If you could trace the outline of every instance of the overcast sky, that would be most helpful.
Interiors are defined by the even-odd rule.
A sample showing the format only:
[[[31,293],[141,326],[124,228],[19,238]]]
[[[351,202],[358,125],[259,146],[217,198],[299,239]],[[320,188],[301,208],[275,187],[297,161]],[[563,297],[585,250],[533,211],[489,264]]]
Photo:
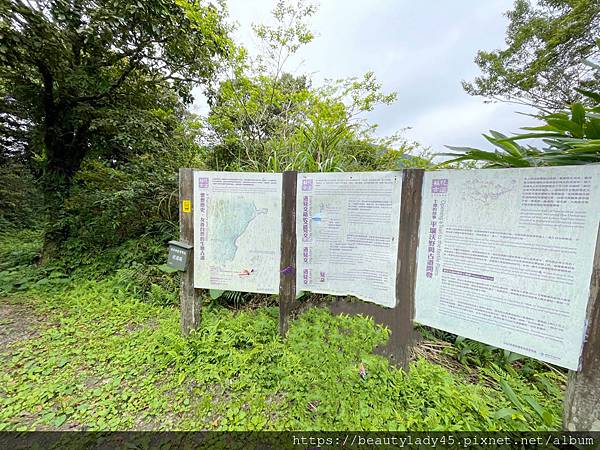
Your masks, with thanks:
[[[515,111],[528,112],[523,106],[502,103],[486,104],[483,99],[465,94],[460,80],[471,80],[480,72],[473,60],[478,50],[503,48],[507,20],[503,13],[511,8],[513,0],[463,0],[455,1],[433,0],[322,0],[317,12],[310,20],[310,27],[317,37],[299,52],[299,59],[285,68],[294,74],[311,73],[314,86],[327,78],[359,77],[369,70],[374,71],[385,92],[397,91],[399,100],[391,106],[381,106],[367,117],[370,121],[379,124],[378,135],[387,135],[406,127],[411,127],[404,136],[431,148],[434,152],[447,151],[443,145],[474,146],[480,148],[492,148],[480,135],[492,129],[506,133],[518,132],[520,127],[535,124],[534,120]],[[256,40],[252,35],[250,24],[255,23],[270,23],[275,0],[228,0],[230,19],[240,24],[234,38],[251,51],[256,50]],[[194,107],[199,112],[206,112],[206,106],[200,97]]]

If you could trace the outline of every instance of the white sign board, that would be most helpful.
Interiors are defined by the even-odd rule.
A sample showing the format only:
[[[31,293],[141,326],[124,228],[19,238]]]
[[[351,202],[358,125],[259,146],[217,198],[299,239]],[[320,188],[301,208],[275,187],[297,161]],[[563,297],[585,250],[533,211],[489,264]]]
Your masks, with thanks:
[[[297,235],[297,290],[336,295],[353,295],[363,300],[389,307],[396,306],[395,287],[402,173],[398,172],[367,172],[363,173],[313,173],[299,174],[296,211]]]
[[[574,370],[578,368],[585,327],[585,318],[595,245],[600,217],[600,165],[572,167],[441,171],[426,173],[423,182],[423,197],[419,237],[416,301],[416,322],[426,325]]]
[[[204,172],[195,171],[193,179],[194,185],[194,200],[193,204],[194,224],[194,287],[201,288],[275,294],[279,292],[279,272],[280,258],[282,174],[267,173]]]

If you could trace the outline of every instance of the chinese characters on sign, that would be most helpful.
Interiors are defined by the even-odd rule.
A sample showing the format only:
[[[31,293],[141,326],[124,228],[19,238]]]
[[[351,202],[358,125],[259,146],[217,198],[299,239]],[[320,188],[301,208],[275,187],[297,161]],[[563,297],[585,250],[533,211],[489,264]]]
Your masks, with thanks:
[[[203,288],[274,294],[279,292],[279,271],[281,228],[281,174],[218,172],[194,172],[194,230],[194,287]]]
[[[395,282],[398,247],[401,184],[402,172],[371,172],[367,173],[315,173],[299,174],[297,201],[297,290],[337,295],[353,295],[363,300],[389,307],[396,306]]]
[[[577,370],[582,347],[594,251],[600,218],[600,165],[571,167],[438,171],[426,173],[423,179],[415,299],[416,322],[572,369]],[[396,307],[396,284],[402,172],[370,172],[362,173],[298,173],[296,200],[296,268],[287,267],[283,273],[296,273],[297,290],[342,296],[349,295],[387,307]],[[260,173],[194,172],[194,243],[194,286],[204,288],[275,294],[279,292],[281,234],[282,174]],[[184,264],[174,251],[171,264]]]
[[[181,271],[185,271],[187,267],[188,257],[190,253],[192,246],[182,242],[176,241],[169,241],[169,250],[167,264],[168,267]]]
[[[567,167],[426,172],[424,179],[417,269],[416,314],[417,322],[568,368],[576,370],[582,345],[594,249],[600,217],[600,166],[592,165],[583,167]]]

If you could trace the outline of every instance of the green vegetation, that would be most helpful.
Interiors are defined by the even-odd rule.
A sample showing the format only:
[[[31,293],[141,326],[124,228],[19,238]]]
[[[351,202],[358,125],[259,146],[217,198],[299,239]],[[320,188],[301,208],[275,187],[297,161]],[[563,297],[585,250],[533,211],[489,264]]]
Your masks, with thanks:
[[[254,31],[263,51],[257,56],[249,55],[243,47],[226,64],[225,78],[211,96],[210,104],[211,108],[206,121],[208,147],[206,155],[208,166],[216,170],[233,170],[278,172],[290,170],[325,172],[336,171],[387,170],[405,167],[424,167],[430,164],[430,157],[418,144],[405,141],[400,132],[385,138],[378,138],[373,134],[377,126],[364,121],[364,113],[372,111],[378,106],[392,104],[396,99],[396,93],[384,93],[373,72],[367,72],[363,76],[337,80],[328,80],[321,86],[314,87],[310,76],[306,74],[295,76],[285,71],[287,62],[304,45],[312,41],[314,37],[305,23],[316,11],[315,6],[300,0],[293,6],[284,2],[278,2],[273,10],[274,26],[256,25]]]
[[[0,163],[8,168],[0,181],[0,192],[10,191],[0,217],[0,223],[20,228],[28,222],[45,231],[44,262],[69,253],[72,261],[94,262],[86,256],[113,250],[143,236],[144,245],[162,246],[177,233],[177,174],[180,167],[217,170],[278,171],[293,169],[311,171],[370,170],[428,166],[431,160],[426,151],[397,134],[381,139],[372,134],[376,126],[365,121],[363,114],[395,100],[395,94],[384,94],[373,73],[313,87],[309,75],[293,76],[285,72],[285,61],[313,38],[305,22],[316,9],[300,0],[295,6],[279,1],[274,10],[274,26],[255,26],[256,37],[263,43],[264,53],[254,56],[230,40],[225,9],[198,2],[164,0],[135,5],[57,0],[49,1],[47,15],[40,4],[12,0],[0,4],[0,105],[4,111],[0,118]],[[201,118],[188,111],[193,85],[204,90],[211,108],[207,118]],[[14,192],[27,193],[32,198],[44,198],[39,208],[27,205]],[[157,258],[150,250],[145,262],[153,264]],[[16,168],[24,175],[10,179]]]
[[[293,6],[279,1],[274,11],[274,26],[255,26],[257,36],[267,50],[253,57],[244,48],[229,41],[225,12],[186,2],[150,2],[147,7],[134,6],[122,13],[123,5],[57,1],[50,3],[57,9],[49,18],[28,10],[32,8],[16,0],[0,6],[0,24],[7,26],[23,14],[38,27],[11,30],[6,36],[14,45],[1,56],[11,63],[0,69],[0,98],[10,105],[0,126],[10,142],[0,149],[0,195],[0,225],[16,231],[29,227],[44,233],[43,253],[6,276],[17,285],[29,287],[29,262],[42,263],[36,283],[51,273],[56,277],[70,277],[75,270],[89,279],[115,275],[131,280],[131,290],[141,294],[171,292],[169,302],[176,303],[177,278],[159,270],[166,257],[166,242],[178,235],[178,168],[183,167],[211,170],[276,171],[292,169],[311,171],[383,170],[430,165],[431,157],[418,144],[405,141],[400,134],[381,139],[372,134],[376,126],[365,121],[363,114],[395,100],[395,94],[383,94],[374,74],[328,82],[325,86],[313,87],[309,75],[293,76],[285,72],[285,61],[313,37],[304,22],[316,9],[302,1]],[[47,125],[30,117],[42,120],[45,114],[38,103],[43,84],[34,80],[35,89],[24,92],[17,88],[24,81],[14,77],[32,63],[35,42],[44,40],[47,30],[61,31],[51,38],[67,43],[42,56],[55,75],[52,85],[56,103],[73,109],[65,116],[65,128],[84,118],[91,120],[78,163],[64,182],[47,175],[52,157],[43,138]],[[70,23],[91,13],[98,14],[80,31],[86,36],[104,30],[108,34],[87,39],[79,65],[71,61],[77,54]],[[202,119],[186,110],[193,83],[201,82],[211,107],[208,117]],[[183,65],[185,58],[196,58],[184,73],[164,74],[153,58],[163,54]],[[171,23],[153,31],[139,46],[131,49],[126,46],[155,21],[154,15],[171,17]],[[194,41],[179,46],[185,27],[193,27]],[[121,12],[127,20],[145,19],[130,29],[119,25]],[[122,45],[105,51],[110,42],[109,31],[116,27],[113,37]],[[114,59],[122,62],[94,73],[94,63],[103,67]],[[208,52],[215,57],[207,67],[202,64]],[[32,79],[39,76],[39,67],[30,69]],[[154,46],[152,39],[160,39],[163,50]],[[205,40],[219,46],[203,48]],[[167,33],[168,42],[162,43],[161,32]],[[26,94],[35,97],[36,102],[28,103]],[[172,78],[186,75],[185,83]],[[26,119],[31,127],[19,126]],[[103,101],[87,99],[99,95]],[[30,42],[20,35],[35,37]],[[69,15],[60,12],[71,7]],[[55,68],[50,62],[61,61]]]
[[[442,155],[454,157],[444,164],[466,161],[484,162],[483,167],[520,167],[574,165],[600,163],[600,94],[592,91],[578,90],[581,94],[588,98],[591,106],[587,107],[580,103],[572,103],[569,110],[550,114],[542,115],[538,117],[545,124],[537,127],[524,127],[527,133],[508,136],[492,130],[489,135],[482,135],[498,149],[493,152],[463,147],[448,147],[459,153],[448,153]],[[545,144],[543,148],[538,148],[539,144],[525,146],[518,143],[525,140],[541,140]]]
[[[565,371],[503,350],[425,328],[408,376],[371,351],[387,339],[387,331],[364,317],[334,317],[322,308],[310,308],[293,321],[285,342],[277,334],[276,297],[227,292],[205,293],[202,328],[188,339],[180,336],[178,305],[179,275],[163,271],[167,241],[178,235],[178,168],[186,167],[210,170],[271,171],[360,171],[434,167],[428,151],[397,133],[381,139],[375,135],[376,125],[365,121],[365,113],[395,101],[395,93],[384,93],[373,72],[315,86],[309,75],[286,72],[286,61],[314,37],[305,23],[316,8],[302,1],[276,3],[273,26],[254,27],[264,52],[253,56],[232,41],[224,7],[180,0],[161,0],[138,3],[55,0],[43,3],[8,0],[0,3],[0,425],[0,430],[50,429],[229,430],[544,430],[560,428]],[[510,34],[515,40],[509,53],[480,54],[482,68],[490,68],[489,77],[470,88],[475,94],[536,99],[539,92],[548,92],[548,108],[561,95],[531,81],[539,74],[558,74],[563,66],[576,64],[580,55],[595,54],[585,45],[595,30],[584,28],[597,22],[597,6],[583,0],[564,8],[564,21],[541,20],[525,2],[517,2]],[[579,90],[589,101],[543,117],[545,126],[512,138],[494,132],[487,138],[500,149],[494,153],[464,148],[453,162],[485,161],[491,168],[598,162],[600,136],[598,94]],[[514,92],[503,83],[514,83],[517,69],[510,65],[543,36],[553,58],[533,61]],[[192,86],[199,84],[208,97],[210,111],[205,119],[188,112]],[[527,138],[544,138],[547,147],[541,150],[518,143]],[[555,56],[571,44],[564,32],[578,41],[558,65]],[[359,374],[361,362],[366,369],[366,378]],[[575,29],[562,26],[572,18]]]
[[[409,375],[390,367],[386,359],[372,354],[373,347],[387,338],[387,331],[364,317],[333,316],[322,308],[311,308],[293,321],[286,342],[278,336],[278,311],[272,307],[227,309],[206,299],[201,329],[187,340],[180,335],[178,309],[168,305],[170,294],[132,294],[130,281],[116,274],[101,280],[86,280],[83,274],[67,277],[54,271],[37,281],[14,283],[15,274],[28,275],[24,261],[40,251],[40,239],[25,233],[17,237],[29,238],[30,242],[2,236],[0,287],[2,294],[2,328],[12,332],[3,334],[0,343],[0,430],[53,429],[275,430],[280,429],[327,430],[538,430],[560,428],[564,375],[533,360],[504,362],[491,358],[477,367],[457,360],[460,349],[429,335],[419,347]],[[366,367],[366,378],[359,376],[360,362]],[[16,333],[22,340],[5,342]]]
[[[493,51],[479,51],[475,61],[483,73],[472,82],[463,82],[463,87],[469,94],[483,96],[493,100],[511,101],[528,105],[549,112],[560,111],[563,107],[581,100],[576,88],[592,90],[600,88],[600,73],[585,61],[599,58],[600,50],[596,43],[600,36],[600,5],[597,0],[516,0],[513,9],[506,14],[509,20],[506,36],[506,48]]]
[[[191,89],[195,83],[211,81],[217,71],[220,60],[227,55],[231,44],[222,17],[214,7],[194,2],[159,0],[137,3],[54,0],[46,2],[27,2],[12,0],[0,3],[0,31],[2,38],[0,49],[0,104],[11,120],[2,120],[1,158],[8,157],[17,150],[26,161],[37,157],[54,184],[60,178],[68,185],[87,155],[117,162],[127,161],[127,157],[140,151],[160,148],[183,113],[183,105],[191,101]]]
[[[600,65],[596,62],[600,54],[600,3],[591,0],[559,1],[542,0],[533,4],[527,0],[516,0],[514,9],[506,14],[510,20],[506,41],[509,48],[493,52],[480,51],[475,61],[485,74],[470,83],[463,82],[463,86],[468,93],[501,100],[513,101],[536,107],[539,111],[534,117],[544,123],[539,126],[521,128],[527,132],[509,136],[493,130],[483,136],[497,149],[490,151],[466,147],[448,147],[455,153],[440,153],[439,156],[452,157],[440,166],[459,164],[459,168],[467,160],[470,167],[501,168],[592,164],[600,162]],[[524,146],[521,141],[533,143]]]

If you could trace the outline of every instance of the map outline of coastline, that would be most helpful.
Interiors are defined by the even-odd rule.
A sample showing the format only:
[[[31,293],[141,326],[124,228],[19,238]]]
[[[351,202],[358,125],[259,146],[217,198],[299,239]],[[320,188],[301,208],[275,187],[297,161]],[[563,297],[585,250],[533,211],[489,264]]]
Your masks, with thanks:
[[[210,227],[207,238],[215,248],[220,250],[217,255],[226,253],[228,256],[229,252],[226,246],[230,244],[233,248],[230,257],[217,258],[218,263],[230,263],[235,260],[239,247],[238,242],[248,230],[253,221],[262,215],[268,214],[269,208],[258,208],[253,201],[247,201],[242,197],[238,197],[234,199],[225,199],[221,198],[216,200],[215,204],[210,204],[210,209],[214,210],[222,211],[226,210],[230,212],[235,212],[234,217],[239,218],[238,210],[231,205],[229,207],[217,208],[216,204],[220,203],[237,202],[244,203],[249,206],[251,205],[253,209],[253,215],[245,221],[242,229],[238,233],[234,233],[235,238],[231,239],[222,238],[218,240],[211,236]],[[227,222],[223,214],[215,214],[213,220]],[[220,228],[218,226],[214,228]]]

